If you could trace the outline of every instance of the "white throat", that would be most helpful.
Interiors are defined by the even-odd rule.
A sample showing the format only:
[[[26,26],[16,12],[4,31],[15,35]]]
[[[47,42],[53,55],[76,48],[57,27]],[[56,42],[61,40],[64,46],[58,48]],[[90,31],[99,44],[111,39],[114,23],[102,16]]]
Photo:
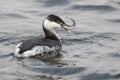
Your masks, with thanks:
[[[56,23],[57,22],[50,21],[47,19],[45,19],[44,22],[44,27],[47,29],[52,29],[56,28],[61,27],[60,24]]]
[[[43,26],[46,37],[50,37],[48,38],[53,37],[51,38],[55,37],[59,39],[57,40],[60,40],[58,34],[56,33],[55,28],[61,27],[58,23],[50,21],[47,19],[45,19],[43,23]]]

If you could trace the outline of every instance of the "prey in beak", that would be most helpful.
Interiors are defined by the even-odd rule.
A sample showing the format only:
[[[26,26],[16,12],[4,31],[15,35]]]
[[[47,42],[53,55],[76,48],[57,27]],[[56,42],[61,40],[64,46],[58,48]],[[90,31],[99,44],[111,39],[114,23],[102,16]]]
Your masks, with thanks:
[[[67,31],[74,29],[76,26],[75,20],[69,17],[66,17],[72,21],[72,25],[69,25],[62,21],[62,22],[58,20],[57,23],[60,24],[61,27]]]

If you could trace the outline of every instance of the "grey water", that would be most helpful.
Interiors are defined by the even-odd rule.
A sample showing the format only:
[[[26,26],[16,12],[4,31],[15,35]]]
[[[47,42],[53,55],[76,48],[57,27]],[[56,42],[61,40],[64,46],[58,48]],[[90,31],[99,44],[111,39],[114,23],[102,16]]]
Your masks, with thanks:
[[[0,0],[0,80],[120,80],[120,0]],[[35,36],[44,36],[44,33],[42,29],[42,22],[47,15],[49,15],[50,14],[54,14],[59,16],[68,24],[73,24],[65,17],[70,17],[74,19],[75,19],[77,25],[75,29],[70,32],[66,32],[65,30],[61,29],[57,29],[57,33],[58,33],[61,39],[62,43],[62,49],[61,53],[62,55],[61,57],[47,60],[43,60],[36,58],[22,58],[24,59],[15,58],[13,54],[16,45],[22,40],[23,40],[34,37]]]

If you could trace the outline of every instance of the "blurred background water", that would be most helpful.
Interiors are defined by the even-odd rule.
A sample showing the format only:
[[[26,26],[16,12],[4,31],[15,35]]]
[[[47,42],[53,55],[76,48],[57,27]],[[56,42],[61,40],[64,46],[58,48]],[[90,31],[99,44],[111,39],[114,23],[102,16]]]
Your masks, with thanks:
[[[120,62],[119,64],[120,58],[120,0],[0,0],[0,80],[120,80]],[[69,33],[61,29],[58,29],[57,31],[61,38],[63,47],[61,54],[63,54],[63,57],[47,60],[43,60],[32,58],[18,59],[14,57],[11,53],[13,53],[16,45],[19,41],[26,39],[31,38],[34,36],[40,36],[44,35],[43,31],[42,30],[42,25],[41,25],[44,18],[50,14],[54,14],[60,16],[66,23],[71,24],[69,20],[66,19],[66,16],[71,17],[76,20],[77,26],[74,30]]]

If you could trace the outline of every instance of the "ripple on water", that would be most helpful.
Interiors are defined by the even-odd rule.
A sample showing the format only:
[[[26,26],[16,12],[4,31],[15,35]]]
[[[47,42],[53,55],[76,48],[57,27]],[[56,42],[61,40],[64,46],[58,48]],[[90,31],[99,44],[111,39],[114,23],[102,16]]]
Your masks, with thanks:
[[[79,10],[85,10],[83,11],[91,10],[89,11],[93,10],[96,11],[100,10],[101,12],[101,10],[106,11],[110,11],[117,10],[113,7],[108,5],[72,5],[74,6],[70,7],[70,9]]]
[[[115,75],[111,75],[110,73],[100,73],[102,74],[95,73],[91,73],[93,74],[89,74],[87,75],[82,77],[82,80],[114,80],[120,78],[120,75],[119,74]]]
[[[20,33],[10,33],[4,32],[0,32],[1,36],[0,37],[0,42],[5,45],[16,44],[18,44],[20,41],[25,40],[36,37],[37,36],[32,36],[27,34],[27,33],[22,34]],[[21,34],[21,35],[20,36],[20,34]]]
[[[8,17],[13,18],[15,18],[20,19],[18,18],[25,19],[29,18],[21,14],[13,13],[7,13],[5,14],[0,14],[0,16],[8,18]]]
[[[105,46],[104,43],[100,42],[103,41],[105,41],[103,42],[108,41],[117,41],[117,39],[115,38],[113,38],[118,34],[110,33],[79,33],[81,34],[77,33],[76,32],[77,36],[77,37],[74,38],[62,39],[63,44],[67,45],[78,44],[87,44],[85,45],[92,44],[98,44],[100,46]],[[114,37],[113,36],[114,34]]]
[[[0,59],[5,58],[6,58],[10,57],[14,55],[14,53],[10,53],[5,55],[0,55]],[[0,53],[1,53],[1,52],[0,51]]]
[[[47,0],[43,1],[39,0],[35,0],[40,3],[43,2],[44,7],[48,7],[61,6],[65,6],[70,3],[69,2],[68,0]]]
[[[107,21],[115,23],[120,23],[120,19],[112,19]]]
[[[34,58],[26,58],[22,60],[21,59],[22,65],[22,67],[32,72],[33,74],[35,71],[36,74],[32,76],[36,76],[37,73],[38,77],[40,74],[40,76],[44,75],[49,76],[57,76],[58,77],[72,75],[79,74],[84,71],[87,69],[84,67],[62,67],[58,66],[60,67],[54,66],[56,63],[56,65],[59,64],[55,62],[55,64],[52,63],[52,65],[50,64],[48,64],[50,65],[46,64],[46,62],[43,62],[41,60]],[[48,62],[50,61],[47,62],[47,64]]]
[[[40,73],[44,75],[44,74],[58,76],[62,76],[73,75],[74,73],[74,75],[82,72],[86,70],[85,69],[84,67],[50,67],[44,66],[42,67],[36,68],[32,68],[33,71]]]
[[[109,53],[109,56],[112,57],[116,58],[120,58],[120,53],[116,52],[112,53]]]

